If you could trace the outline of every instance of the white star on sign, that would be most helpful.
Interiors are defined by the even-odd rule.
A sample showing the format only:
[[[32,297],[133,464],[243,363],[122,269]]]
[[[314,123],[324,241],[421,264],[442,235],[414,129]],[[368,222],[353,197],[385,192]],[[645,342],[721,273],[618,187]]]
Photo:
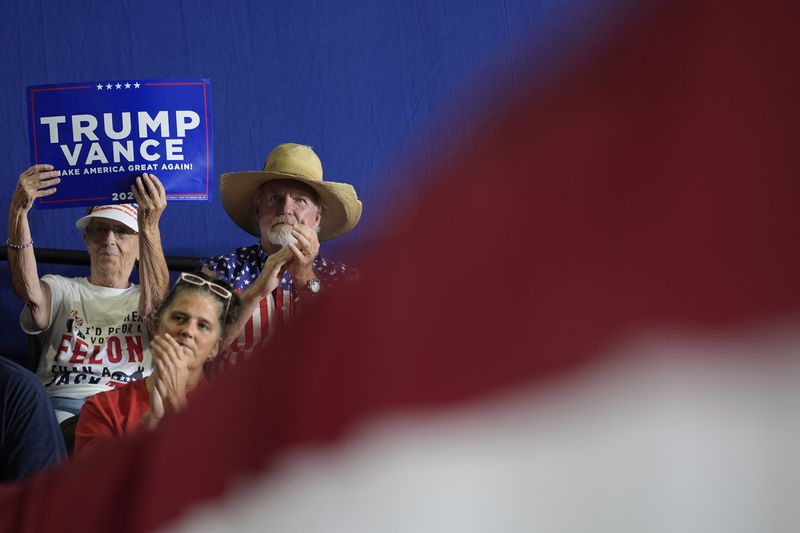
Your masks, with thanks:
[[[140,83],[136,82],[135,84],[134,82],[134,88],[138,89],[140,87]]]
[[[123,86],[119,83],[118,82],[115,86],[116,89],[119,89]]]
[[[102,90],[103,86],[102,84],[98,84],[97,87],[98,90]]]
[[[111,89],[112,87],[113,86],[109,83],[110,84],[106,84],[106,89]]]
[[[131,85],[130,83],[125,83],[125,88],[128,89],[132,86]]]

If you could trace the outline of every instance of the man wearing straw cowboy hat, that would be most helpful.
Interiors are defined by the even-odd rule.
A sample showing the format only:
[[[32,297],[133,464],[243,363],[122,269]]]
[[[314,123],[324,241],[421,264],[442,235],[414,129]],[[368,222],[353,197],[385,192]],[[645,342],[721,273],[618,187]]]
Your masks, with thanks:
[[[335,282],[353,277],[356,273],[345,264],[318,256],[320,242],[340,237],[355,227],[361,216],[362,206],[352,185],[324,180],[320,159],[309,146],[287,143],[274,148],[268,157],[262,171],[223,173],[220,184],[222,203],[227,213],[238,226],[261,240],[258,244],[239,248],[230,253],[200,262],[202,269],[228,282],[242,295],[242,317],[226,331],[224,342],[230,346],[219,359],[222,364],[234,363],[272,335],[277,325],[290,318],[297,304]]]

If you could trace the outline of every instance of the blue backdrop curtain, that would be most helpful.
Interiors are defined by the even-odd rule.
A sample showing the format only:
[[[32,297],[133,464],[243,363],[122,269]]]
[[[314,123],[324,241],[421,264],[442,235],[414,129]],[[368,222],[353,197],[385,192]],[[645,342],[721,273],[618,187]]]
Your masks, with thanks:
[[[341,1],[127,0],[3,0],[0,92],[4,105],[0,107],[3,176],[0,191],[6,211],[18,176],[30,163],[24,87],[36,84],[141,78],[207,78],[211,80],[214,136],[214,182],[211,202],[172,202],[162,220],[163,244],[168,255],[209,256],[256,241],[228,220],[217,195],[219,174],[226,171],[260,169],[270,148],[282,142],[310,143],[321,157],[327,178],[352,183],[366,204],[361,224],[348,236],[323,246],[327,255],[346,255],[380,238],[384,216],[399,198],[413,198],[438,172],[424,165],[426,153],[446,147],[505,86],[546,80],[558,65],[592,42],[586,37],[611,26],[627,6],[622,0],[475,0]],[[85,248],[74,223],[82,208],[32,211],[30,218],[36,246],[79,250]],[[18,358],[26,343],[17,323],[21,305],[10,290],[6,263],[0,264],[0,353]],[[85,267],[44,266],[39,273],[86,274]],[[0,235],[7,235],[7,216],[0,217]],[[501,175],[491,184],[502,188]]]

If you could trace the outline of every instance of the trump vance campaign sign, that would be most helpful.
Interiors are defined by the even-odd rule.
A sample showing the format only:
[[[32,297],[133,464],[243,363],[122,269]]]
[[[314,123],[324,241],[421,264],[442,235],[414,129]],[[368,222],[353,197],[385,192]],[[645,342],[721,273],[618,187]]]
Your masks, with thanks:
[[[123,80],[31,86],[27,90],[32,164],[50,164],[61,171],[61,182],[55,195],[36,200],[39,208],[52,208],[133,202],[131,188],[136,176],[145,172],[155,174],[164,185],[168,200],[209,200],[210,182],[212,167],[212,143],[210,83],[207,79],[188,80]]]

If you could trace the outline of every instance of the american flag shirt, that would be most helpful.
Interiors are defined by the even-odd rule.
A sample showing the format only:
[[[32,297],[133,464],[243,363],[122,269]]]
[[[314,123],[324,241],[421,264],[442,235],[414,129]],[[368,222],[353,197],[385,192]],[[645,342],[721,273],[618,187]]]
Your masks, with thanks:
[[[287,271],[281,280],[278,288],[271,294],[262,298],[238,338],[217,357],[211,367],[206,370],[213,374],[226,368],[249,356],[259,347],[267,342],[281,324],[290,320],[294,316],[296,305],[296,297],[291,276]],[[213,272],[221,279],[227,282],[239,293],[247,289],[260,273],[269,255],[259,244],[241,247],[227,254],[200,261],[199,267]],[[312,267],[323,288],[333,283],[354,279],[358,274],[356,270],[343,263],[325,258],[319,255],[312,262]]]

